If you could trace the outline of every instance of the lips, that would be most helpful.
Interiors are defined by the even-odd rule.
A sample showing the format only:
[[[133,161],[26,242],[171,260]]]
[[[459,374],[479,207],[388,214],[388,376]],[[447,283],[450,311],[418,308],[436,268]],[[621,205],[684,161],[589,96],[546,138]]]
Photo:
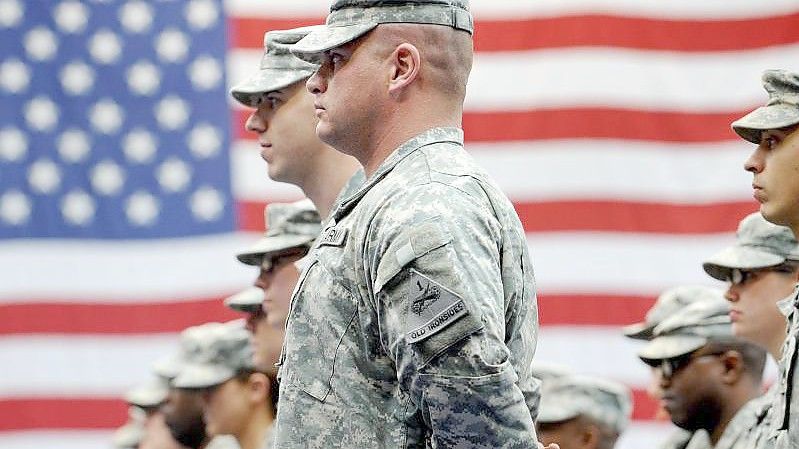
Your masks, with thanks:
[[[729,315],[732,322],[738,322],[741,316],[741,312],[738,310],[737,310],[734,309],[729,311]]]

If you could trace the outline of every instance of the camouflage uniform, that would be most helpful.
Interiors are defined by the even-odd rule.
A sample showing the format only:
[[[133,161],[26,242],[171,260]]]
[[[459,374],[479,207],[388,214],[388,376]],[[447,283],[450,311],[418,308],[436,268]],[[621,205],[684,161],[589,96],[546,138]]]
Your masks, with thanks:
[[[782,354],[779,364],[779,378],[774,397],[771,430],[766,447],[781,449],[788,448],[799,448],[799,380],[797,373],[799,338],[799,286],[796,291],[777,305],[788,320],[788,334],[782,349]],[[762,79],[763,86],[769,95],[769,100],[765,106],[760,107],[732,123],[733,130],[744,139],[756,144],[760,143],[763,131],[788,127],[799,124],[799,74],[784,70],[765,70]]]
[[[407,142],[394,152],[361,189],[338,206],[316,245],[294,293],[286,333],[276,431],[277,447],[424,447],[426,439],[434,447],[535,447],[535,434],[527,402],[536,403],[536,388],[529,369],[536,341],[537,318],[532,271],[523,229],[510,203],[464,151],[460,129],[432,129]]]

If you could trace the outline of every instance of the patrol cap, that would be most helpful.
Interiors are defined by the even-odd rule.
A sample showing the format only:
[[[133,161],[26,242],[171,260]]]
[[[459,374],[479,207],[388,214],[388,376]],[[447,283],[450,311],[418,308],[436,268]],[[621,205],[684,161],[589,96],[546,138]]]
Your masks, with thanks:
[[[575,418],[581,415],[586,416],[613,429],[616,433],[621,433],[628,425],[632,410],[632,399],[630,390],[625,386],[615,382],[599,378],[580,375],[567,375],[548,379],[544,384],[541,395],[541,401],[537,421],[543,423],[559,423]]]
[[[468,0],[335,0],[332,5],[324,27],[315,29],[290,49],[296,56],[307,61],[318,62],[323,52],[346,44],[364,35],[379,25],[385,23],[405,23],[430,24],[447,26],[473,34],[473,20],[469,10]]]
[[[647,313],[643,322],[632,324],[624,327],[623,330],[624,335],[630,338],[641,340],[652,340],[654,328],[670,316],[681,310],[685,306],[694,302],[717,298],[719,294],[718,290],[709,287],[701,286],[678,286],[664,291],[657,299],[654,305]]]
[[[306,199],[292,203],[275,203],[267,205],[265,209],[265,219],[267,230],[263,237],[251,247],[237,255],[238,260],[247,265],[261,265],[266,257],[297,247],[310,247],[312,243],[321,232],[321,218],[310,200]]]
[[[192,358],[195,353],[200,349],[206,334],[212,332],[223,323],[213,322],[200,325],[188,327],[181,332],[179,339],[179,347],[176,353],[164,357],[158,360],[153,366],[154,373],[158,376],[168,381],[173,380],[178,374],[186,363],[186,360]]]
[[[799,73],[795,73],[785,70],[766,70],[762,76],[762,85],[769,95],[769,99],[766,105],[758,108],[745,116],[733,122],[731,126],[736,133],[744,139],[756,144],[760,143],[762,131],[787,127],[799,124]]]
[[[736,236],[736,242],[711,257],[703,263],[704,270],[713,278],[725,281],[729,279],[730,273],[733,269],[755,269],[776,266],[788,260],[799,260],[799,244],[789,228],[768,222],[760,213],[756,212],[749,215],[740,221]]]
[[[217,327],[205,335],[198,351],[193,354],[187,361],[172,383],[174,387],[189,389],[207,388],[224,383],[244,371],[253,369],[253,351],[250,342],[250,333],[245,329],[243,320],[235,320]]]
[[[262,305],[264,294],[263,289],[256,287],[252,287],[225,298],[224,303],[226,306],[234,310],[245,313],[253,313],[258,311]]]
[[[257,107],[263,94],[284,88],[302,80],[309,78],[317,69],[316,65],[302,60],[291,54],[290,48],[316,27],[324,27],[320,25],[315,27],[304,27],[287,30],[277,30],[264,33],[264,52],[261,62],[259,71],[241,83],[231,88],[231,95],[239,102],[246,106]]]
[[[153,408],[158,406],[166,400],[169,386],[168,381],[162,377],[158,377],[150,380],[128,391],[125,395],[126,402],[132,405],[143,408]]]
[[[732,325],[729,315],[729,303],[722,297],[722,293],[719,289],[717,298],[698,302],[689,305],[666,319],[653,329],[655,338],[639,351],[638,355],[646,363],[650,364],[661,360],[675,358],[689,354],[699,349],[714,340],[725,340],[733,337]]]
[[[532,376],[544,382],[548,381],[550,379],[571,375],[572,371],[567,366],[560,364],[544,361],[534,360],[531,365],[531,372]]]

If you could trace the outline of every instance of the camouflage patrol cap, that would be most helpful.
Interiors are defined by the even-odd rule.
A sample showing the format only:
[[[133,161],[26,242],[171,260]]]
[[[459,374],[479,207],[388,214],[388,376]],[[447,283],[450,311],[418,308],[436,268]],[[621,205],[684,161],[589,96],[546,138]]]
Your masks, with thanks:
[[[647,364],[666,359],[675,358],[689,354],[714,340],[725,340],[733,337],[732,325],[729,315],[729,303],[723,298],[722,291],[718,289],[716,298],[693,303],[666,319],[654,328],[654,339],[638,352],[638,356]]]
[[[261,265],[266,257],[299,247],[305,247],[309,248],[321,231],[321,218],[310,200],[306,199],[292,203],[274,203],[267,206],[265,210],[265,219],[267,230],[263,237],[251,247],[236,256],[240,262],[250,265]]]
[[[541,401],[537,421],[543,423],[560,423],[581,416],[586,416],[613,429],[617,433],[621,433],[628,425],[632,410],[632,397],[629,388],[615,382],[599,378],[580,375],[566,375],[548,379],[544,384],[541,394]]]
[[[166,400],[169,386],[168,381],[162,377],[156,377],[128,391],[125,395],[125,399],[127,403],[141,408],[153,408],[158,406]]]
[[[654,305],[647,313],[643,322],[632,324],[624,327],[623,330],[624,335],[632,339],[645,340],[650,340],[654,337],[653,332],[656,326],[679,311],[685,306],[694,302],[717,298],[719,293],[716,289],[703,286],[678,286],[664,291],[657,299]]]
[[[253,352],[250,342],[250,333],[245,329],[243,320],[234,320],[216,328],[204,336],[200,349],[191,356],[173,381],[173,386],[177,388],[190,389],[206,388],[221,384],[231,379],[240,373],[254,368],[252,360]]]
[[[405,23],[428,24],[447,26],[473,34],[473,20],[469,10],[468,0],[335,0],[332,5],[324,27],[315,29],[294,46],[290,51],[300,58],[312,62],[318,62],[323,52],[346,44],[364,35],[379,25],[385,23]]]
[[[258,106],[263,94],[281,89],[308,78],[315,72],[318,66],[293,56],[289,49],[316,27],[323,29],[323,25],[304,27],[287,30],[277,30],[264,33],[264,54],[261,61],[260,70],[249,78],[231,89],[231,95],[239,102],[246,106],[254,107]]]
[[[799,244],[789,228],[770,223],[758,212],[749,215],[740,221],[736,236],[736,242],[711,257],[703,263],[704,270],[713,278],[724,281],[728,280],[733,269],[755,269],[775,266],[783,263],[787,260],[799,261]]]
[[[756,144],[760,143],[762,132],[767,130],[788,127],[799,123],[799,73],[795,73],[785,70],[767,70],[763,73],[762,80],[763,87],[769,93],[769,99],[766,105],[758,108],[745,116],[733,122],[731,126],[736,133],[744,139]]]
[[[538,360],[534,360],[531,365],[531,372],[532,376],[544,382],[550,379],[571,375],[572,371],[567,366],[555,363]]]
[[[226,306],[234,310],[245,313],[253,313],[258,311],[262,305],[264,294],[263,289],[256,287],[252,287],[225,298],[224,303]]]
[[[153,366],[154,373],[158,376],[168,381],[173,380],[179,373],[186,363],[186,360],[192,358],[196,352],[200,350],[202,344],[206,334],[214,332],[216,328],[224,324],[216,322],[211,322],[200,325],[187,328],[182,331],[179,338],[179,347],[176,353],[169,355],[158,360]]]

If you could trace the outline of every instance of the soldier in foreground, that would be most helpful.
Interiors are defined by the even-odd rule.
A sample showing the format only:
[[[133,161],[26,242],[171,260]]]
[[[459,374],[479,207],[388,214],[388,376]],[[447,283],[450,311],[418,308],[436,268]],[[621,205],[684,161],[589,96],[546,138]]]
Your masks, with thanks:
[[[763,74],[762,83],[769,96],[768,103],[732,123],[733,130],[744,139],[758,145],[743,167],[753,174],[754,197],[760,204],[760,213],[770,222],[790,228],[796,238],[799,234],[799,139],[799,74],[783,70],[768,70]],[[773,426],[768,445],[777,449],[799,447],[799,374],[796,373],[799,361],[799,288],[777,305],[788,320],[788,334],[782,348],[779,366],[779,380],[773,404]]]
[[[410,1],[399,5],[376,0],[339,1],[333,3],[326,27],[312,31],[291,50],[301,58],[322,63],[308,82],[319,120],[316,133],[325,142],[359,160],[369,180],[337,206],[314,249],[293,296],[280,372],[281,382],[275,445],[280,448],[379,447],[536,447],[532,413],[538,394],[529,367],[536,343],[537,315],[532,270],[524,232],[510,202],[465,152],[460,127],[465,89],[472,58],[472,19],[465,1]]]

